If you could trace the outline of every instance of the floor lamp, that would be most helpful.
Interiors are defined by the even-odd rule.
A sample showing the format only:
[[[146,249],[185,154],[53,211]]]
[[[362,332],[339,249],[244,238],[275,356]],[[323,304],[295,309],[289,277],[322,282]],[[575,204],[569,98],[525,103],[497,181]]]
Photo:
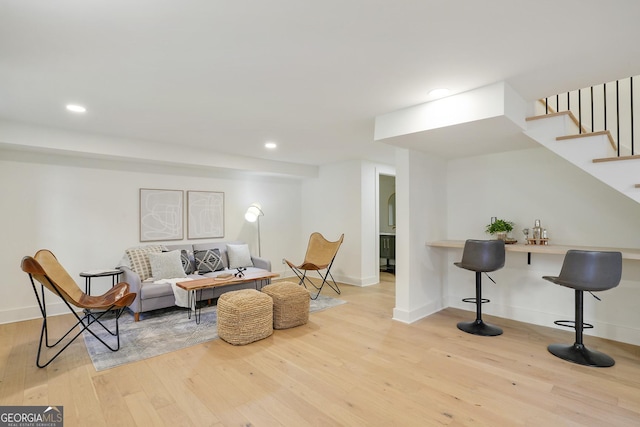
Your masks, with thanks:
[[[257,222],[258,234],[258,241],[259,257],[261,257],[261,253],[260,230],[260,224],[259,217],[264,215],[264,214],[259,203],[253,203],[247,210],[245,214],[245,219],[250,222]]]

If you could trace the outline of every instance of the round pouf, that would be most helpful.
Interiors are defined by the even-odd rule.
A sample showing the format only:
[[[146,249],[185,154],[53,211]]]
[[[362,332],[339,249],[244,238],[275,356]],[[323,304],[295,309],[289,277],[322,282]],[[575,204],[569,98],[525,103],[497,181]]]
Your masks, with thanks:
[[[290,282],[280,282],[263,287],[262,291],[270,296],[273,301],[273,329],[285,329],[294,327],[308,323],[309,314],[310,296],[308,291],[303,287],[297,284]]]
[[[273,334],[273,304],[271,296],[253,289],[244,289],[225,293],[219,297],[217,307],[217,324],[219,337],[230,344],[237,345],[245,345],[265,338]]]

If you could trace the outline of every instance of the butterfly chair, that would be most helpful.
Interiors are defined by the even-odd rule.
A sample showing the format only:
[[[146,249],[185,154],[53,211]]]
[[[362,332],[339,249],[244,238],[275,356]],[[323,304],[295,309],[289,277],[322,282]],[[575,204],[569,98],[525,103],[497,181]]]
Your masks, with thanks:
[[[339,288],[332,276],[330,270],[344,237],[343,233],[338,240],[334,242],[328,241],[319,232],[313,232],[310,237],[305,257],[303,263],[299,265],[295,265],[290,261],[285,259],[286,263],[293,271],[299,279],[299,284],[304,285],[306,289],[308,283],[319,292],[312,299],[317,299],[325,283],[334,290],[337,294],[341,293]],[[322,280],[321,286],[317,286],[307,275],[307,271],[316,271]],[[323,276],[324,269],[326,271]]]
[[[46,367],[59,355],[79,336],[86,330],[113,352],[119,350],[120,346],[118,320],[123,311],[135,298],[137,294],[129,292],[129,285],[125,283],[119,283],[101,296],[91,296],[83,292],[67,272],[59,263],[54,254],[48,250],[39,250],[34,257],[24,257],[21,263],[22,270],[28,274],[42,314],[43,320],[37,356],[36,365],[40,368]],[[60,297],[78,321],[55,343],[50,345],[47,324],[47,317],[44,287]],[[55,347],[74,331],[77,325],[81,329],[52,357],[44,365],[41,361],[41,356],[43,341],[48,348]],[[114,349],[89,328],[96,323],[110,334],[116,337],[116,345]],[[110,330],[99,320],[111,310],[115,310],[115,331]],[[81,317],[74,307],[83,309],[84,315]],[[34,279],[42,285],[39,294]]]

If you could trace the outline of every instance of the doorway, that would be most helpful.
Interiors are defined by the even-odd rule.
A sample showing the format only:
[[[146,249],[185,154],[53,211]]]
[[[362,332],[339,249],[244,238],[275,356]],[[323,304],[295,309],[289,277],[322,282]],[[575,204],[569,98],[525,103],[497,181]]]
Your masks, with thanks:
[[[379,222],[378,226],[379,234],[379,271],[395,274],[395,266],[396,262],[395,257],[396,205],[395,198],[395,176],[379,174],[379,192],[378,196],[379,204],[379,212],[378,216]]]

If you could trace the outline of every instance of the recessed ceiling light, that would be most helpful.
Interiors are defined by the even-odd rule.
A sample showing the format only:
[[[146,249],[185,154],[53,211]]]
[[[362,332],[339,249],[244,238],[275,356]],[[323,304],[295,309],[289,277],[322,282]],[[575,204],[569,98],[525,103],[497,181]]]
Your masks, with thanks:
[[[429,92],[429,95],[432,97],[443,97],[449,95],[450,92],[449,89],[443,88],[437,88],[439,89],[434,89]]]
[[[67,106],[66,104],[66,109],[69,111],[77,113],[84,113],[86,112],[86,108],[80,105],[68,104]]]
[[[277,146],[277,144],[273,142],[266,142],[265,144],[265,148],[270,149],[275,149]]]

